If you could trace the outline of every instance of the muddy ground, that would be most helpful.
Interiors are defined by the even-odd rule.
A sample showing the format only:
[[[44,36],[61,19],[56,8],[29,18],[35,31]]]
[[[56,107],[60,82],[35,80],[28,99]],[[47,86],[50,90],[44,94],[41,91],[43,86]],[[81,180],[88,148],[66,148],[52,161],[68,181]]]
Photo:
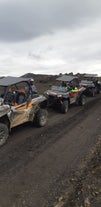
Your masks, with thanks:
[[[72,106],[69,110],[67,114],[63,114],[48,108],[48,124],[43,128],[32,127],[30,124],[26,124],[13,129],[7,143],[0,148],[0,207],[50,207],[54,206],[77,207],[101,207],[101,202],[100,198],[101,192],[100,186],[101,182],[100,153],[101,147],[100,143],[101,135],[101,95],[98,95],[94,98],[87,98],[87,104],[83,107]],[[47,83],[36,83],[40,92],[42,92],[46,89]]]

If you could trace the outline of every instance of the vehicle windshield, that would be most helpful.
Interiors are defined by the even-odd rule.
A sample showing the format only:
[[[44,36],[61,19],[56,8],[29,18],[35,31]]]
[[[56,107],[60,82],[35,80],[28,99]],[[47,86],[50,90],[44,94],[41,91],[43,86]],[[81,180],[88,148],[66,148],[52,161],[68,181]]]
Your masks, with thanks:
[[[62,87],[61,85],[57,86],[51,86],[51,88],[49,88],[53,91],[63,92],[67,92],[67,88],[66,87]]]
[[[86,80],[82,80],[80,84],[81,85],[90,85],[94,86],[94,85],[93,81]]]
[[[20,97],[19,100],[22,96],[23,98],[23,103],[25,100],[25,96],[26,98],[28,97],[29,89],[29,84],[28,86],[27,82],[21,82],[19,83],[18,81],[18,83],[11,85],[4,86],[0,86],[0,105],[4,102],[6,104],[13,104],[13,106],[15,102],[18,102],[18,97]]]

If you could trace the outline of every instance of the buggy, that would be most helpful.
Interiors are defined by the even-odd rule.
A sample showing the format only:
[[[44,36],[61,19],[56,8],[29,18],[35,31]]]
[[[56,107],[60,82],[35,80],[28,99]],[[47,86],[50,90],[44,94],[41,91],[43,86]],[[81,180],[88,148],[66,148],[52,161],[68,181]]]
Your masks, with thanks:
[[[31,91],[29,79],[25,78],[17,77],[13,77],[10,76],[0,79],[0,146],[4,144],[6,141],[12,128],[22,124],[26,122],[29,122],[36,123],[36,125],[42,127],[46,124],[47,120],[47,112],[46,108],[47,104],[47,100],[45,96],[41,95],[35,94]]]
[[[85,87],[86,91],[85,89],[85,95],[94,97],[96,95],[94,94],[99,94],[101,91],[101,86],[100,82],[98,82],[97,74],[85,74],[83,78],[83,80],[81,80],[80,85],[84,87]]]
[[[48,105],[51,106],[52,106],[57,108],[57,106],[62,113],[67,113],[69,106],[74,103],[81,106],[85,105],[86,101],[86,98],[84,94],[85,88],[83,87],[79,87],[79,81],[77,76],[73,76],[63,75],[56,79],[57,85],[53,86],[50,87],[49,90],[45,91],[45,93],[44,93],[46,96],[48,101]]]

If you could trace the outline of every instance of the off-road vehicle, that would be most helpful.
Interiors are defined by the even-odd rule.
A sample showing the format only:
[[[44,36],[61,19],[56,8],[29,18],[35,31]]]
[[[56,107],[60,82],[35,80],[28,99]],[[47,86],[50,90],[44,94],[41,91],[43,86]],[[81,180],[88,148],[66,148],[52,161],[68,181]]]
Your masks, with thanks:
[[[94,97],[96,93],[96,88],[94,83],[93,82],[93,81],[86,80],[82,80],[80,83],[81,86],[85,87],[85,92],[84,92],[86,96],[90,96]]]
[[[30,84],[29,79],[25,78],[17,77],[12,77],[8,76],[1,79],[0,80],[0,146],[4,144],[6,141],[12,128],[22,124],[26,122],[29,122],[36,123],[36,125],[42,127],[46,124],[47,120],[47,109],[46,111],[47,100],[45,96],[36,94],[33,93],[30,87]]]
[[[85,105],[86,101],[86,98],[84,94],[85,88],[83,87],[79,87],[79,82],[78,77],[74,76],[72,76],[64,75],[56,79],[57,85],[53,86],[50,87],[49,90],[45,91],[45,93],[44,93],[46,96],[48,101],[48,105],[51,106],[58,108],[63,113],[67,113],[69,106],[74,103],[81,106]]]
[[[84,91],[85,95],[94,97],[96,95],[94,94],[99,94],[101,91],[101,84],[98,80],[98,78],[96,74],[85,74],[83,78],[80,83],[81,86],[85,87],[85,93]]]

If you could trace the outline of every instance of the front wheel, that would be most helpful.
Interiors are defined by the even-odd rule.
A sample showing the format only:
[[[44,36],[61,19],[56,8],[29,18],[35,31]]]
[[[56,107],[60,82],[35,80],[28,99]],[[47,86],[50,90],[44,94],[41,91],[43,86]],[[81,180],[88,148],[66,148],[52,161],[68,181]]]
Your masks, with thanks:
[[[68,101],[63,101],[62,105],[61,106],[61,112],[63,113],[67,113],[68,111],[69,105]]]
[[[91,95],[93,97],[95,97],[95,90],[92,90]]]
[[[38,127],[42,127],[46,125],[47,119],[47,110],[41,109],[37,112],[35,119],[35,123]]]
[[[86,103],[86,96],[85,95],[81,95],[79,99],[79,104],[80,106],[84,106]]]
[[[0,146],[2,146],[6,141],[9,135],[9,131],[7,125],[2,123],[0,123]]]

